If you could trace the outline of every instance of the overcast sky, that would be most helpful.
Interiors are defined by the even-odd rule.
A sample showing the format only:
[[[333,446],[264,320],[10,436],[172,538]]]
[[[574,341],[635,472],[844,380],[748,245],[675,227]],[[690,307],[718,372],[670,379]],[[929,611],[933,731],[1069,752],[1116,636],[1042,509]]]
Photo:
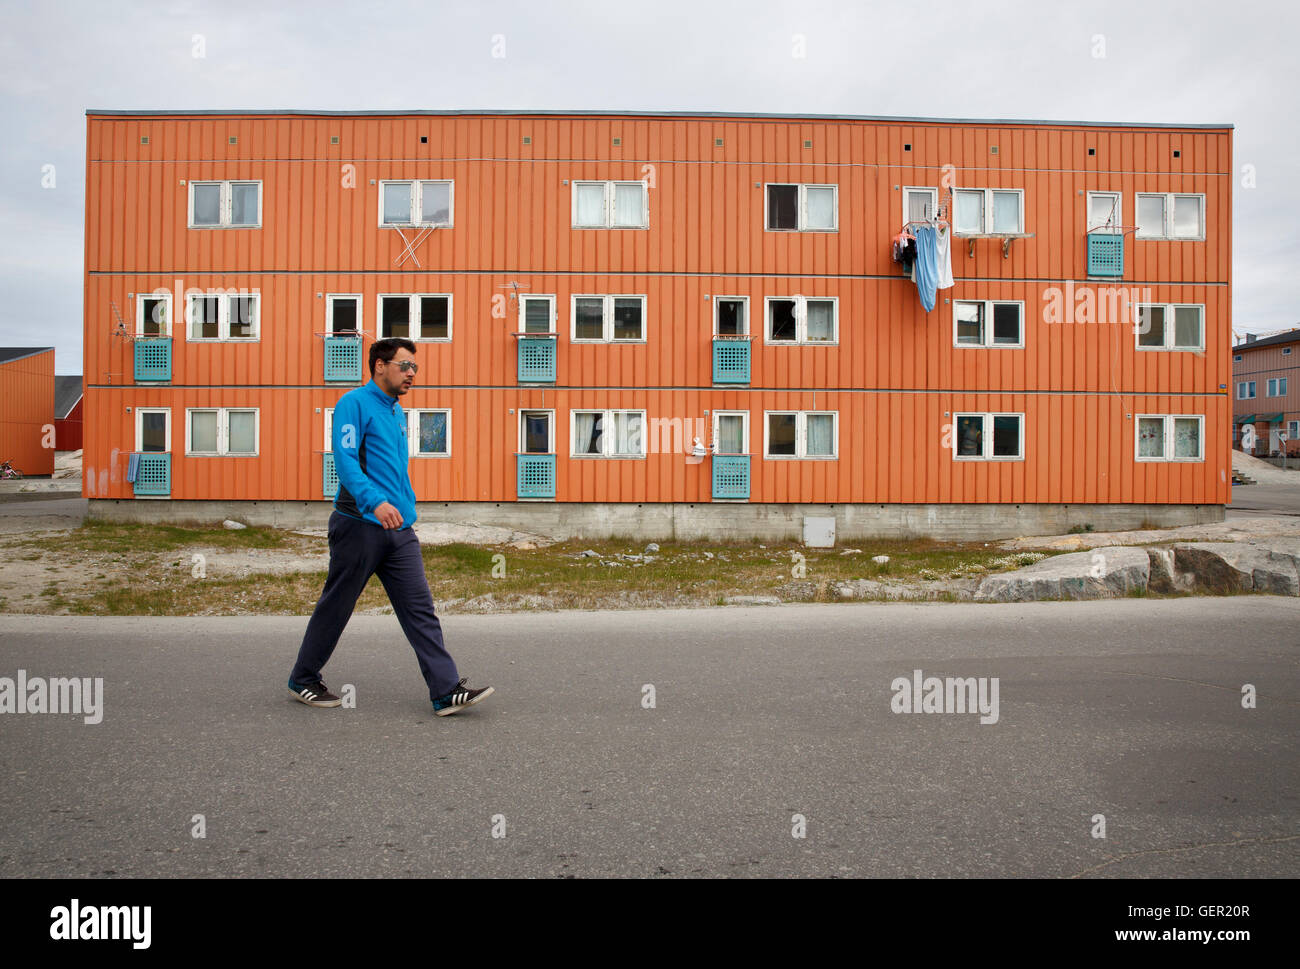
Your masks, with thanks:
[[[427,109],[679,110],[1235,124],[1234,329],[1277,330],[1300,322],[1300,222],[1287,222],[1300,197],[1295,177],[1300,60],[1293,49],[1300,17],[1294,4],[1278,2],[906,2],[658,0],[303,3],[277,2],[63,3],[0,1],[0,93],[4,123],[1,191],[0,280],[6,298],[0,320],[0,346],[55,345],[58,373],[81,373],[85,109]],[[792,57],[795,34],[805,37],[806,58]],[[1255,188],[1242,187],[1245,165],[1254,166]],[[503,35],[505,57],[493,57],[494,35]],[[41,187],[46,165],[54,165],[54,187]],[[194,35],[203,35],[205,57],[194,58]]]

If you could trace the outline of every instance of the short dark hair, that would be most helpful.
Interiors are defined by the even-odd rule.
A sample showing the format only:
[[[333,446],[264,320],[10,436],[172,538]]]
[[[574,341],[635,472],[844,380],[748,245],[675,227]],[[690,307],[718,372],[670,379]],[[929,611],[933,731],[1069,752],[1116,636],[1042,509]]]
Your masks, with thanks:
[[[415,355],[417,346],[410,340],[405,338],[386,338],[374,342],[371,346],[369,352],[369,372],[374,376],[376,360],[382,360],[386,363],[391,362],[399,349],[405,349]]]

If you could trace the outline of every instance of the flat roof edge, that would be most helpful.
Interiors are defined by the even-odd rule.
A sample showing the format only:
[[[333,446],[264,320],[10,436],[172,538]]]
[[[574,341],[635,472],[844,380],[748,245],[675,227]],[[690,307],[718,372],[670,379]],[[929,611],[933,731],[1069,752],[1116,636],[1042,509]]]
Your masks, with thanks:
[[[227,110],[223,109],[154,110],[86,109],[86,116],[122,117],[257,116],[350,117],[483,116],[506,117],[648,117],[785,120],[798,121],[869,121],[920,124],[934,123],[941,124],[1020,125],[1116,128],[1233,129],[1232,123],[1115,122],[1038,119],[992,119],[857,115],[733,112],[708,111],[580,110],[576,111],[486,109],[408,110],[372,110],[350,111],[292,109]]]

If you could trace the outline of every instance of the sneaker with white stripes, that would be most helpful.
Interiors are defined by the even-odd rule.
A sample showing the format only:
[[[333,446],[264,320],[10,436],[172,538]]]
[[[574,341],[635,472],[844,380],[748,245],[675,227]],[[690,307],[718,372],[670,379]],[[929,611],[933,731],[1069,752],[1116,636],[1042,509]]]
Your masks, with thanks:
[[[342,703],[341,698],[331,693],[322,681],[318,681],[308,684],[299,684],[290,679],[288,683],[288,690],[293,698],[307,705],[318,707],[339,707]]]
[[[491,686],[480,689],[471,689],[466,686],[467,678],[461,678],[454,690],[443,696],[433,701],[434,710],[437,716],[445,716],[453,714],[490,696],[495,691]]]

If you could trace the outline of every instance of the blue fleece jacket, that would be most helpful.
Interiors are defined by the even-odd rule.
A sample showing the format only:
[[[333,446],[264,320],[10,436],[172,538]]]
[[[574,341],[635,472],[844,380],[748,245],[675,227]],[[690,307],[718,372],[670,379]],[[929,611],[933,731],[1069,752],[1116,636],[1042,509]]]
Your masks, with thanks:
[[[372,379],[371,383],[344,394],[336,404],[333,415],[332,444],[339,485],[334,507],[341,513],[382,526],[372,511],[383,502],[391,503],[402,516],[402,528],[410,527],[416,521],[415,496],[408,474],[408,445],[405,413],[397,400],[383,391]]]

